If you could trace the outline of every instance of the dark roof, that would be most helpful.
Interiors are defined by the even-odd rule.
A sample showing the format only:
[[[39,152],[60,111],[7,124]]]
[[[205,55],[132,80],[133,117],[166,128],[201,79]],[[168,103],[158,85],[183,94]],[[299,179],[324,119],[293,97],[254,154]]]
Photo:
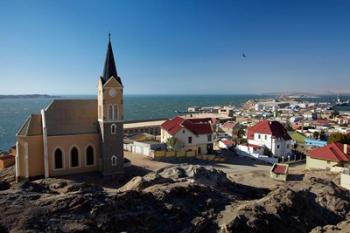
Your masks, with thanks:
[[[103,84],[112,76],[122,85],[122,83],[120,77],[118,76],[115,61],[111,42],[110,39],[108,45],[107,49],[106,58],[103,72],[103,76],[101,77]]]

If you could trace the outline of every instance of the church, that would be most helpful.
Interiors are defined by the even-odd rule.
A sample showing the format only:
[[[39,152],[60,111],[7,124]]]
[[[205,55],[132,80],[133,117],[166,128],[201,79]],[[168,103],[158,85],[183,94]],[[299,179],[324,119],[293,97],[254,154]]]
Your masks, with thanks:
[[[17,179],[28,179],[36,177],[50,177],[89,172],[98,171],[105,176],[111,176],[123,174],[123,84],[117,72],[111,41],[109,37],[109,39],[103,74],[98,80],[97,99],[55,99],[44,109],[38,114],[33,114],[29,116],[17,133],[16,152],[16,175]]]

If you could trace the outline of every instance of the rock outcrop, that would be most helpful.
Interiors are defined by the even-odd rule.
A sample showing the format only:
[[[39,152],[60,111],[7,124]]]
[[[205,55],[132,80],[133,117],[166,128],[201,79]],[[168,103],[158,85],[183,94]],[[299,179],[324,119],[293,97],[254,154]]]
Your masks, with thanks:
[[[333,232],[327,229],[340,229],[348,226],[347,214],[350,209],[350,198],[348,192],[340,188],[329,180],[315,178],[311,178],[295,186],[286,184],[273,190],[252,187],[232,182],[223,172],[210,167],[187,165],[179,165],[162,169],[148,174],[142,177],[135,177],[118,189],[112,192],[97,185],[69,180],[61,179],[51,179],[32,181],[27,181],[16,184],[4,183],[4,187],[0,193],[0,232],[157,232],[286,232]]]

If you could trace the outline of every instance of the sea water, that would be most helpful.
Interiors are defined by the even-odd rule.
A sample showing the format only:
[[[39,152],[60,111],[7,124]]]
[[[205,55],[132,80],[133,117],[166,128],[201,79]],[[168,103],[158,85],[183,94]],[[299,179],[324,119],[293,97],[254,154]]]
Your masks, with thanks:
[[[124,95],[124,116],[125,120],[135,120],[169,118],[179,114],[176,112],[181,112],[186,111],[189,106],[208,106],[229,105],[233,105],[237,106],[245,102],[250,99],[254,99],[267,98],[272,96],[260,95]],[[0,99],[0,150],[8,150],[11,146],[15,144],[17,132],[26,119],[31,114],[39,114],[41,109],[46,107],[53,99],[51,98],[8,98],[4,99]],[[97,97],[94,95],[86,95],[84,96],[62,96],[59,98],[68,99],[93,99]],[[328,102],[335,99],[335,97],[323,97],[321,98],[317,98],[307,99],[311,102]],[[350,107],[341,107],[337,110],[350,110]]]
[[[124,116],[125,120],[136,120],[151,119],[168,118],[177,115],[177,111],[186,111],[188,106],[199,106],[230,105],[238,105],[250,99],[261,98],[261,96],[255,95],[124,95]],[[8,150],[11,146],[15,144],[17,132],[30,114],[39,114],[41,109],[46,107],[53,99],[51,98],[6,98],[4,99],[0,99],[0,150]],[[93,99],[97,97],[93,95],[86,95],[84,96],[62,96],[59,98],[68,99]]]

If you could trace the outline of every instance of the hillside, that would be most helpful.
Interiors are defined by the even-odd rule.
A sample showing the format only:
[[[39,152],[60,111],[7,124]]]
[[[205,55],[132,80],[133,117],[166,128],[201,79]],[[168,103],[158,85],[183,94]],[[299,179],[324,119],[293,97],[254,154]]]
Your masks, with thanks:
[[[320,178],[316,178],[313,173],[306,174],[303,179],[295,182],[279,183],[273,186],[261,187],[254,187],[236,181],[242,177],[229,177],[224,173],[211,167],[206,167],[194,165],[177,165],[149,173],[144,176],[136,176],[119,188],[111,191],[96,185],[64,179],[54,179],[38,180],[34,182],[25,181],[17,184],[13,183],[13,170],[9,169],[1,174],[0,193],[0,232],[184,232],[314,232],[336,232],[350,228],[350,199],[349,192],[339,187],[332,181],[335,177],[324,175]]]

